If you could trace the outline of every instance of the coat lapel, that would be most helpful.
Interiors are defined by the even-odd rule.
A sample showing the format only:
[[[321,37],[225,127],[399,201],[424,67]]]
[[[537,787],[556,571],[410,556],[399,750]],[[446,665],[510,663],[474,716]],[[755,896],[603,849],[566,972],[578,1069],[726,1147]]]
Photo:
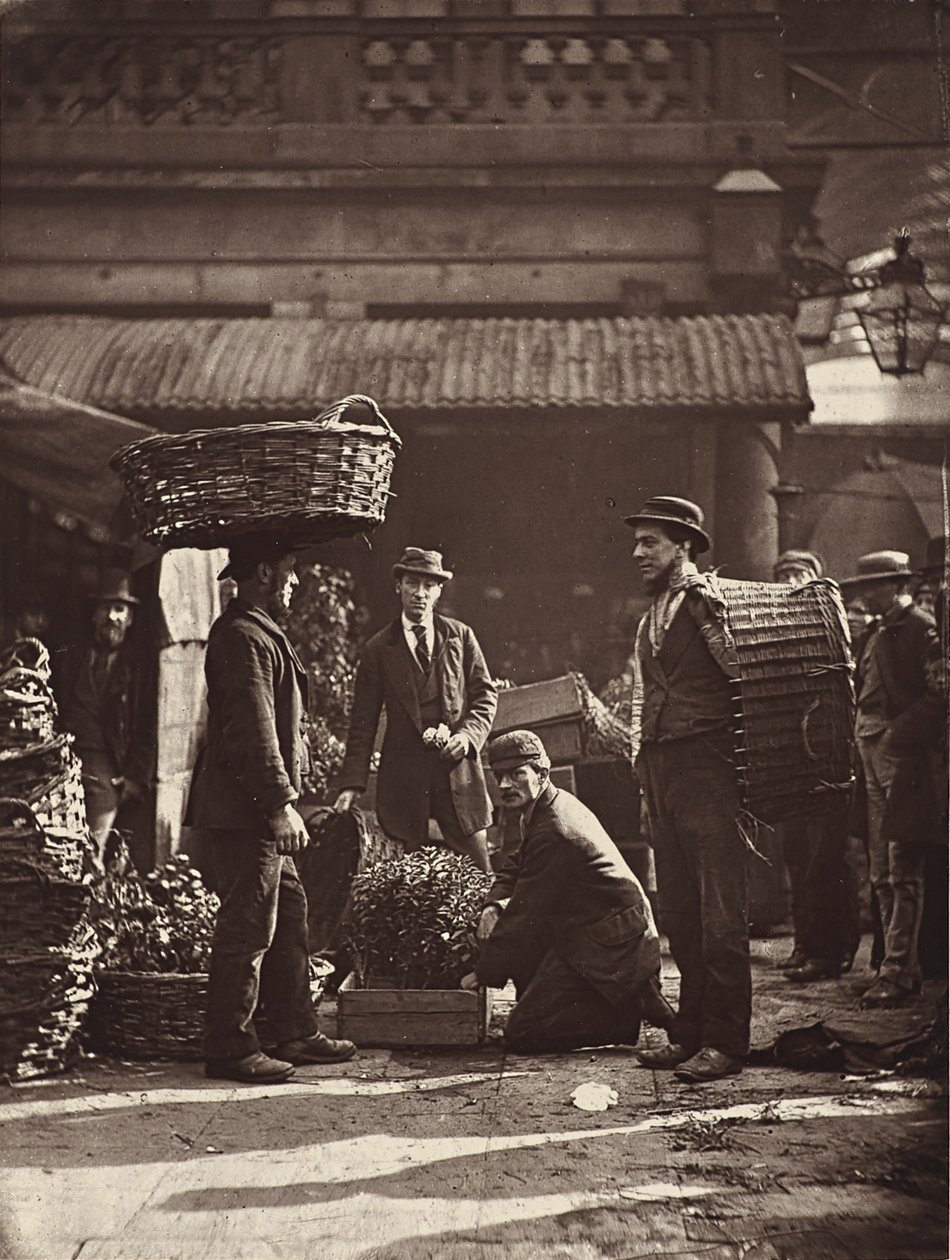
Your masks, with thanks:
[[[415,666],[410,656],[402,629],[401,621],[398,617],[393,624],[382,654],[383,667],[390,684],[412,720],[417,729],[421,729],[421,715],[417,690],[413,674]]]
[[[279,645],[287,657],[295,673],[302,696],[305,711],[309,706],[309,677],[306,669],[289,639],[279,625],[269,615],[258,609],[245,607],[240,604],[237,608],[237,615],[243,615],[265,630]]]

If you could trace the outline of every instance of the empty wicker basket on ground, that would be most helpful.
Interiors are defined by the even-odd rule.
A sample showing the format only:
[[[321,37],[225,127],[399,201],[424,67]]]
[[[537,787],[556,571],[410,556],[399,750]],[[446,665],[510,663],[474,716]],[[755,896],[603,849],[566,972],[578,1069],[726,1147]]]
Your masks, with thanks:
[[[801,587],[728,580],[708,575],[707,584],[713,606],[718,607],[734,642],[741,677],[736,697],[738,721],[738,761],[744,807],[752,818],[769,824],[835,807],[851,786],[854,707],[853,671],[847,622],[838,587],[824,578]]]
[[[124,447],[110,461],[123,481],[143,537],[157,546],[211,548],[253,531],[287,534],[300,546],[359,534],[376,528],[384,520],[395,456],[401,442],[375,402],[365,395],[352,395],[331,406],[314,420],[260,424],[148,438]]]

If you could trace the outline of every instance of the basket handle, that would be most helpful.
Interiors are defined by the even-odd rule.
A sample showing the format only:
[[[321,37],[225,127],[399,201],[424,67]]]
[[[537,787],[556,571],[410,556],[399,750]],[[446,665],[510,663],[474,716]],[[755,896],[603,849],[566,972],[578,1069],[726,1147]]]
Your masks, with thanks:
[[[394,442],[401,446],[401,441],[390,423],[384,415],[375,400],[369,396],[360,394],[355,394],[347,396],[331,405],[317,416],[315,422],[329,428],[340,425],[340,418],[345,410],[352,404],[362,404],[368,406],[373,413],[377,423]]]

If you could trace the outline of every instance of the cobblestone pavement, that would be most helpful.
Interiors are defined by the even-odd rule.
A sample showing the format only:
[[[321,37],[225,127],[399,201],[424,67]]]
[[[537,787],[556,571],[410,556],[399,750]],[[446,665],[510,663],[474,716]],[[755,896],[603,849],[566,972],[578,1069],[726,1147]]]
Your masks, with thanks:
[[[85,1060],[71,1075],[0,1091],[2,1256],[37,1260],[424,1260],[630,1260],[634,1257],[701,1257],[705,1260],[897,1260],[947,1256],[946,1092],[940,1082],[885,1073],[866,1077],[759,1067],[706,1087],[690,1087],[638,1066],[628,1047],[537,1057],[509,1057],[494,1037],[483,1047],[461,1051],[363,1050],[347,1065],[299,1070],[293,1082],[277,1087],[240,1087],[206,1080],[198,1065]],[[882,1043],[924,1027],[945,995],[929,987],[909,1008],[889,1012],[859,1012],[856,999],[869,981],[866,940],[853,975],[797,990],[772,967],[788,940],[754,941],[755,1043],[768,1043],[782,1030],[823,1020],[851,1035]],[[571,1105],[571,1090],[588,1080],[612,1086],[619,1101],[606,1112],[586,1112]],[[664,986],[675,996],[676,976],[667,959]]]

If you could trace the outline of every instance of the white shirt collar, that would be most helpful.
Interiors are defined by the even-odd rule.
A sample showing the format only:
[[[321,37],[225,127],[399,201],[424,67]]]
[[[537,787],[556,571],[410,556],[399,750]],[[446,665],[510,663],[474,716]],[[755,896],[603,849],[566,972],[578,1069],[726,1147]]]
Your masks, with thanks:
[[[413,627],[420,624],[425,627],[425,637],[427,646],[431,655],[435,635],[434,626],[434,614],[431,614],[420,622],[413,622],[402,612],[401,621],[406,640],[413,649],[419,640]]]

